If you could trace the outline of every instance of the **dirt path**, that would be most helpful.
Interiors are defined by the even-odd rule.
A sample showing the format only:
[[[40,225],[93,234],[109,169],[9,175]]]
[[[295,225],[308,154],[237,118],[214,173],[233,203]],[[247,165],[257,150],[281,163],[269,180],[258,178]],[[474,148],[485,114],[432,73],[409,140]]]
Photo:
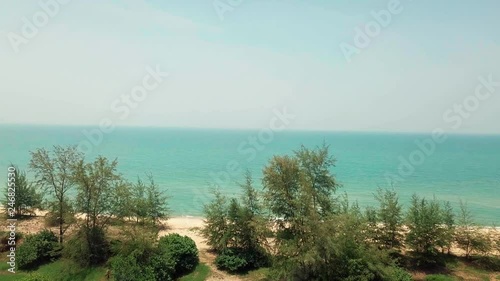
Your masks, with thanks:
[[[210,267],[212,272],[210,276],[206,281],[215,281],[219,280],[230,281],[241,281],[242,279],[237,276],[231,275],[217,269],[214,263],[215,257],[213,253],[209,252],[209,248],[204,239],[200,234],[199,231],[203,226],[203,221],[201,218],[179,217],[175,217],[170,219],[166,222],[168,229],[160,232],[158,237],[164,236],[170,233],[177,233],[181,235],[190,237],[196,243],[199,253],[200,261],[204,263]]]

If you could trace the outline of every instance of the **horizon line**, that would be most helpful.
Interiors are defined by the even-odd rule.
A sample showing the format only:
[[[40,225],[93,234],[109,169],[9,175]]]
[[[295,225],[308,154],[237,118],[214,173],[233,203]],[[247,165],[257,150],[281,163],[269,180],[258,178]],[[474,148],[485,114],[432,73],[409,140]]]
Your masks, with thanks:
[[[432,131],[398,131],[376,130],[347,130],[325,129],[316,129],[299,128],[295,129],[285,129],[279,132],[299,132],[322,133],[353,133],[390,134],[419,135],[427,135],[432,134]],[[258,128],[246,128],[224,127],[194,127],[186,126],[182,127],[178,126],[168,126],[146,125],[115,125],[115,128],[154,129],[168,129],[201,130],[211,130],[234,131],[258,131],[263,129],[262,127]],[[72,127],[76,128],[80,127],[85,128],[98,128],[100,125],[80,124],[47,124],[25,123],[0,123],[0,126],[9,126],[54,127]],[[500,133],[482,132],[451,132],[445,131],[445,134],[449,135],[478,136],[500,136]]]

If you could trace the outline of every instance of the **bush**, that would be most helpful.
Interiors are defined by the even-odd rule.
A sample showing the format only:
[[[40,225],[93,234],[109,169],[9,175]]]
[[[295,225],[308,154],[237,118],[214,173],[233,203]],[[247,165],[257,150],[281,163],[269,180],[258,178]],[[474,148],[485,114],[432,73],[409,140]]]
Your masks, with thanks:
[[[245,270],[248,266],[248,263],[245,258],[241,255],[237,253],[232,250],[229,249],[222,252],[222,253],[218,255],[215,261],[217,268],[221,270],[225,270],[231,272],[241,272]]]
[[[106,239],[104,231],[99,228],[93,228],[89,229],[82,227],[75,236],[70,239],[66,244],[63,252],[64,256],[72,260],[81,266],[85,267],[93,265],[99,265],[106,261],[109,257],[111,252],[109,243]]]
[[[391,281],[412,281],[413,279],[410,273],[409,273],[403,269],[398,267],[395,267],[392,272],[391,275]]]
[[[151,266],[147,265],[141,264],[141,257],[144,257],[144,252],[141,252],[141,250],[137,250],[128,256],[119,255],[111,259],[111,266],[113,273],[114,280],[127,281],[146,281],[157,280],[155,277],[154,270]]]
[[[19,269],[27,269],[32,268],[43,263],[47,262],[59,257],[61,248],[59,246],[57,242],[58,240],[54,233],[48,230],[44,230],[34,235],[27,236],[23,243],[19,246],[17,254],[17,263]]]
[[[150,258],[156,254],[154,249],[150,241],[135,240],[133,241],[129,241],[117,244],[117,250],[118,254],[110,260],[111,267],[113,274],[115,280],[126,281],[132,281],[136,280],[140,281],[145,280],[155,280],[155,276],[153,268],[150,264]]]
[[[13,245],[8,245],[11,232],[9,231],[0,231],[0,252],[8,251]],[[23,238],[23,234],[20,232],[16,232],[15,235],[15,240],[16,244]]]
[[[174,271],[176,276],[180,276],[190,272],[194,270],[199,263],[198,252],[195,242],[190,238],[186,236],[182,236],[178,234],[170,234],[160,238],[158,245],[159,255],[162,256],[170,256],[171,260],[175,263]],[[166,260],[170,259],[167,257],[161,257],[161,259]]]
[[[452,277],[440,274],[435,274],[437,275],[427,275],[425,280],[428,281],[454,281],[454,277],[453,279]]]
[[[180,275],[176,270],[176,262],[172,256],[168,253],[159,253],[150,258],[150,263],[149,263],[154,273],[156,280],[169,281],[174,280],[174,277]]]
[[[265,254],[263,250],[247,250],[235,248],[228,248],[220,253],[217,257],[215,261],[216,265],[218,269],[225,270],[231,272],[242,272],[257,268],[264,267],[269,265],[269,257]]]
[[[116,243],[116,249],[120,253],[111,259],[111,266],[115,280],[126,281],[133,281],[137,280],[142,281],[160,280],[169,281],[174,280],[176,262],[170,253],[166,251],[161,251],[157,248],[153,248],[151,241],[145,241],[138,240],[122,243]]]
[[[485,270],[492,271],[500,271],[500,258],[496,257],[478,257],[472,261],[472,265],[473,265],[478,268]]]

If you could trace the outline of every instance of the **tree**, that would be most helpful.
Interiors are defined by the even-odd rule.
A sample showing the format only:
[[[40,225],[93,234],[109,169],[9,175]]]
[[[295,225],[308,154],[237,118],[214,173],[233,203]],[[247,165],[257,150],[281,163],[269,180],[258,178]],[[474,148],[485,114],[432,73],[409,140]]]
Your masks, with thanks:
[[[328,147],[324,145],[314,150],[303,147],[292,156],[274,156],[263,170],[264,201],[271,214],[278,220],[274,243],[275,256],[271,275],[278,280],[388,280],[392,261],[385,251],[381,251],[369,244],[367,221],[362,215],[357,202],[350,204],[346,195],[340,201],[332,196],[340,186],[331,172],[335,162],[333,157],[329,156]],[[376,212],[370,214],[376,216]]]
[[[220,252],[227,248],[229,241],[230,237],[228,219],[228,204],[227,199],[217,188],[213,192],[214,198],[212,201],[204,206],[205,227],[201,231],[203,237],[207,240],[207,244],[213,249]]]
[[[116,189],[122,181],[121,177],[117,172],[117,160],[110,162],[106,157],[98,156],[94,162],[90,163],[85,163],[82,159],[75,166],[74,171],[73,180],[77,186],[76,207],[77,211],[86,214],[84,226],[88,229],[99,228],[104,229],[107,225],[110,219],[114,214],[116,198]]]
[[[302,191],[300,175],[300,169],[298,160],[289,156],[274,156],[263,170],[263,185],[265,190],[264,199],[270,211],[278,220],[278,224],[280,228],[285,228],[288,224],[289,229],[294,227],[294,221],[299,217],[297,213],[301,211],[299,207],[300,203],[299,198]]]
[[[59,243],[63,243],[63,235],[67,228],[63,227],[68,223],[65,218],[67,213],[64,207],[67,203],[67,192],[72,189],[74,185],[73,168],[84,156],[79,152],[75,146],[61,147],[63,146],[55,146],[51,152],[41,148],[31,152],[30,169],[35,172],[36,183],[49,193],[53,198],[52,203],[56,210],[56,215],[58,219],[59,229]]]
[[[105,157],[99,156],[91,163],[85,163],[83,159],[75,165],[74,170],[73,179],[77,187],[76,206],[76,210],[81,213],[85,214],[85,219],[76,236],[72,238],[67,248],[66,252],[68,256],[83,266],[98,264],[107,260],[109,249],[109,245],[107,241],[105,231],[116,209],[117,199],[117,187],[121,185],[123,181],[116,169],[117,165],[117,159],[111,162]]]
[[[149,184],[146,189],[147,197],[147,216],[151,222],[154,226],[160,223],[161,219],[168,219],[168,215],[169,211],[168,203],[167,199],[169,198],[161,190],[160,192],[159,186],[155,183],[152,173],[147,175],[149,182]]]
[[[128,205],[131,211],[131,215],[135,217],[137,222],[140,222],[141,224],[150,223],[154,226],[162,219],[167,219],[169,211],[168,204],[168,197],[160,190],[158,185],[155,182],[152,174],[147,174],[148,184],[147,184],[140,178],[138,178],[137,183],[133,184],[129,195],[131,201]]]
[[[325,143],[321,146],[313,150],[309,149],[302,145],[298,151],[295,151],[295,156],[298,160],[299,164],[304,177],[304,184],[308,184],[311,192],[313,209],[318,211],[323,217],[331,213],[334,207],[332,203],[331,196],[338,189],[339,185],[334,177],[331,173],[330,169],[335,166],[336,159],[329,155],[329,148]]]
[[[307,234],[308,238],[302,244],[295,240],[294,243],[286,243],[286,247],[281,246],[278,250],[271,272],[273,280],[318,280],[340,281],[347,280],[396,280],[391,277],[396,271],[392,260],[386,251],[378,249],[368,241],[367,225],[356,204],[354,202],[345,212],[333,214],[320,221],[306,220],[306,224],[312,224],[308,227],[313,230]]]
[[[14,168],[15,196],[15,213],[17,216],[21,216],[26,213],[32,213],[33,208],[40,208],[42,203],[43,198],[43,194],[37,191],[36,186],[31,182],[27,178],[26,172],[21,170],[16,166],[10,165]],[[8,197],[9,192],[6,192],[6,202],[9,202]]]
[[[262,205],[260,201],[260,196],[253,186],[253,181],[250,173],[247,171],[245,178],[245,183],[240,185],[243,190],[241,198],[230,198],[229,201],[218,192],[220,191],[215,191],[215,196],[214,200],[205,206],[206,225],[202,232],[208,243],[217,251],[218,255],[216,262],[219,269],[233,271],[242,271],[267,265],[268,261],[268,256],[265,249],[267,246],[267,235],[269,231],[267,227],[267,222],[263,215]]]
[[[397,193],[393,190],[387,190],[378,189],[377,194],[375,194],[375,198],[379,203],[379,208],[376,212],[377,221],[381,225],[376,227],[379,230],[376,239],[385,247],[389,249],[400,247],[402,238],[401,229],[403,218],[402,211],[402,207],[399,203],[399,199]]]
[[[441,248],[443,253],[446,251],[449,255],[451,250],[452,244],[454,242],[455,232],[455,217],[452,206],[451,206],[450,202],[445,202],[442,209],[443,230],[440,241],[438,243]]]
[[[243,249],[252,252],[260,252],[262,247],[268,248],[267,238],[269,233],[269,227],[264,212],[261,195],[255,188],[253,185],[253,181],[251,173],[248,170],[245,175],[245,183],[240,185],[243,191],[241,198],[241,204],[236,204],[239,208],[237,208],[235,217],[231,220],[231,213],[229,216],[231,221],[235,224],[239,224],[241,233],[240,242]]]
[[[408,211],[407,218],[407,224],[409,232],[406,238],[407,245],[417,254],[418,262],[428,265],[440,262],[436,257],[438,247],[443,245],[443,241],[446,241],[447,235],[447,227],[444,214],[448,212],[443,212],[443,208],[436,199],[428,200],[424,198],[419,198],[415,193],[411,200],[411,205]]]
[[[471,254],[475,252],[478,253],[486,253],[491,250],[491,241],[486,233],[482,233],[478,226],[475,224],[473,216],[471,212],[467,207],[467,203],[460,201],[460,210],[458,218],[458,223],[456,235],[455,239],[459,248],[464,250],[466,258],[470,258]]]

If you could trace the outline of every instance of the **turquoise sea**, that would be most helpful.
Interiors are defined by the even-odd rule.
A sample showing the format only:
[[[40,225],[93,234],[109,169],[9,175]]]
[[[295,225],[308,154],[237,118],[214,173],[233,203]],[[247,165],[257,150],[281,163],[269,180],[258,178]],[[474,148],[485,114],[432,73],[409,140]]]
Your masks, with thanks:
[[[386,175],[391,174],[401,178],[395,184],[403,203],[408,206],[410,196],[414,193],[424,196],[450,201],[456,206],[460,199],[467,201],[478,222],[487,225],[500,225],[500,136],[451,135],[442,143],[436,144],[434,151],[423,157],[423,163],[410,164],[415,170],[402,176],[398,171],[398,167],[413,154],[418,156],[420,148],[414,142],[429,139],[431,135],[415,134],[288,131],[261,136],[258,130],[181,129],[167,128],[141,128],[121,127],[108,134],[103,134],[102,141],[91,146],[92,150],[86,156],[89,160],[99,154],[112,158],[118,158],[120,172],[131,181],[148,172],[153,173],[155,179],[167,192],[170,197],[170,206],[174,215],[201,216],[202,205],[209,199],[209,191],[215,185],[228,194],[237,194],[244,170],[248,169],[252,172],[257,186],[261,186],[262,168],[274,154],[290,154],[301,145],[312,147],[326,143],[337,160],[336,167],[331,170],[342,184],[341,192],[347,192],[351,200],[358,200],[361,206],[374,205],[373,194],[378,187],[385,187],[389,185]],[[39,147],[49,148],[53,145],[79,144],[87,139],[81,131],[94,129],[83,127],[0,125],[0,166],[5,171],[0,173],[0,181],[5,183],[8,164],[13,163],[26,170],[30,157],[29,152]],[[256,139],[254,146],[249,143]]]

